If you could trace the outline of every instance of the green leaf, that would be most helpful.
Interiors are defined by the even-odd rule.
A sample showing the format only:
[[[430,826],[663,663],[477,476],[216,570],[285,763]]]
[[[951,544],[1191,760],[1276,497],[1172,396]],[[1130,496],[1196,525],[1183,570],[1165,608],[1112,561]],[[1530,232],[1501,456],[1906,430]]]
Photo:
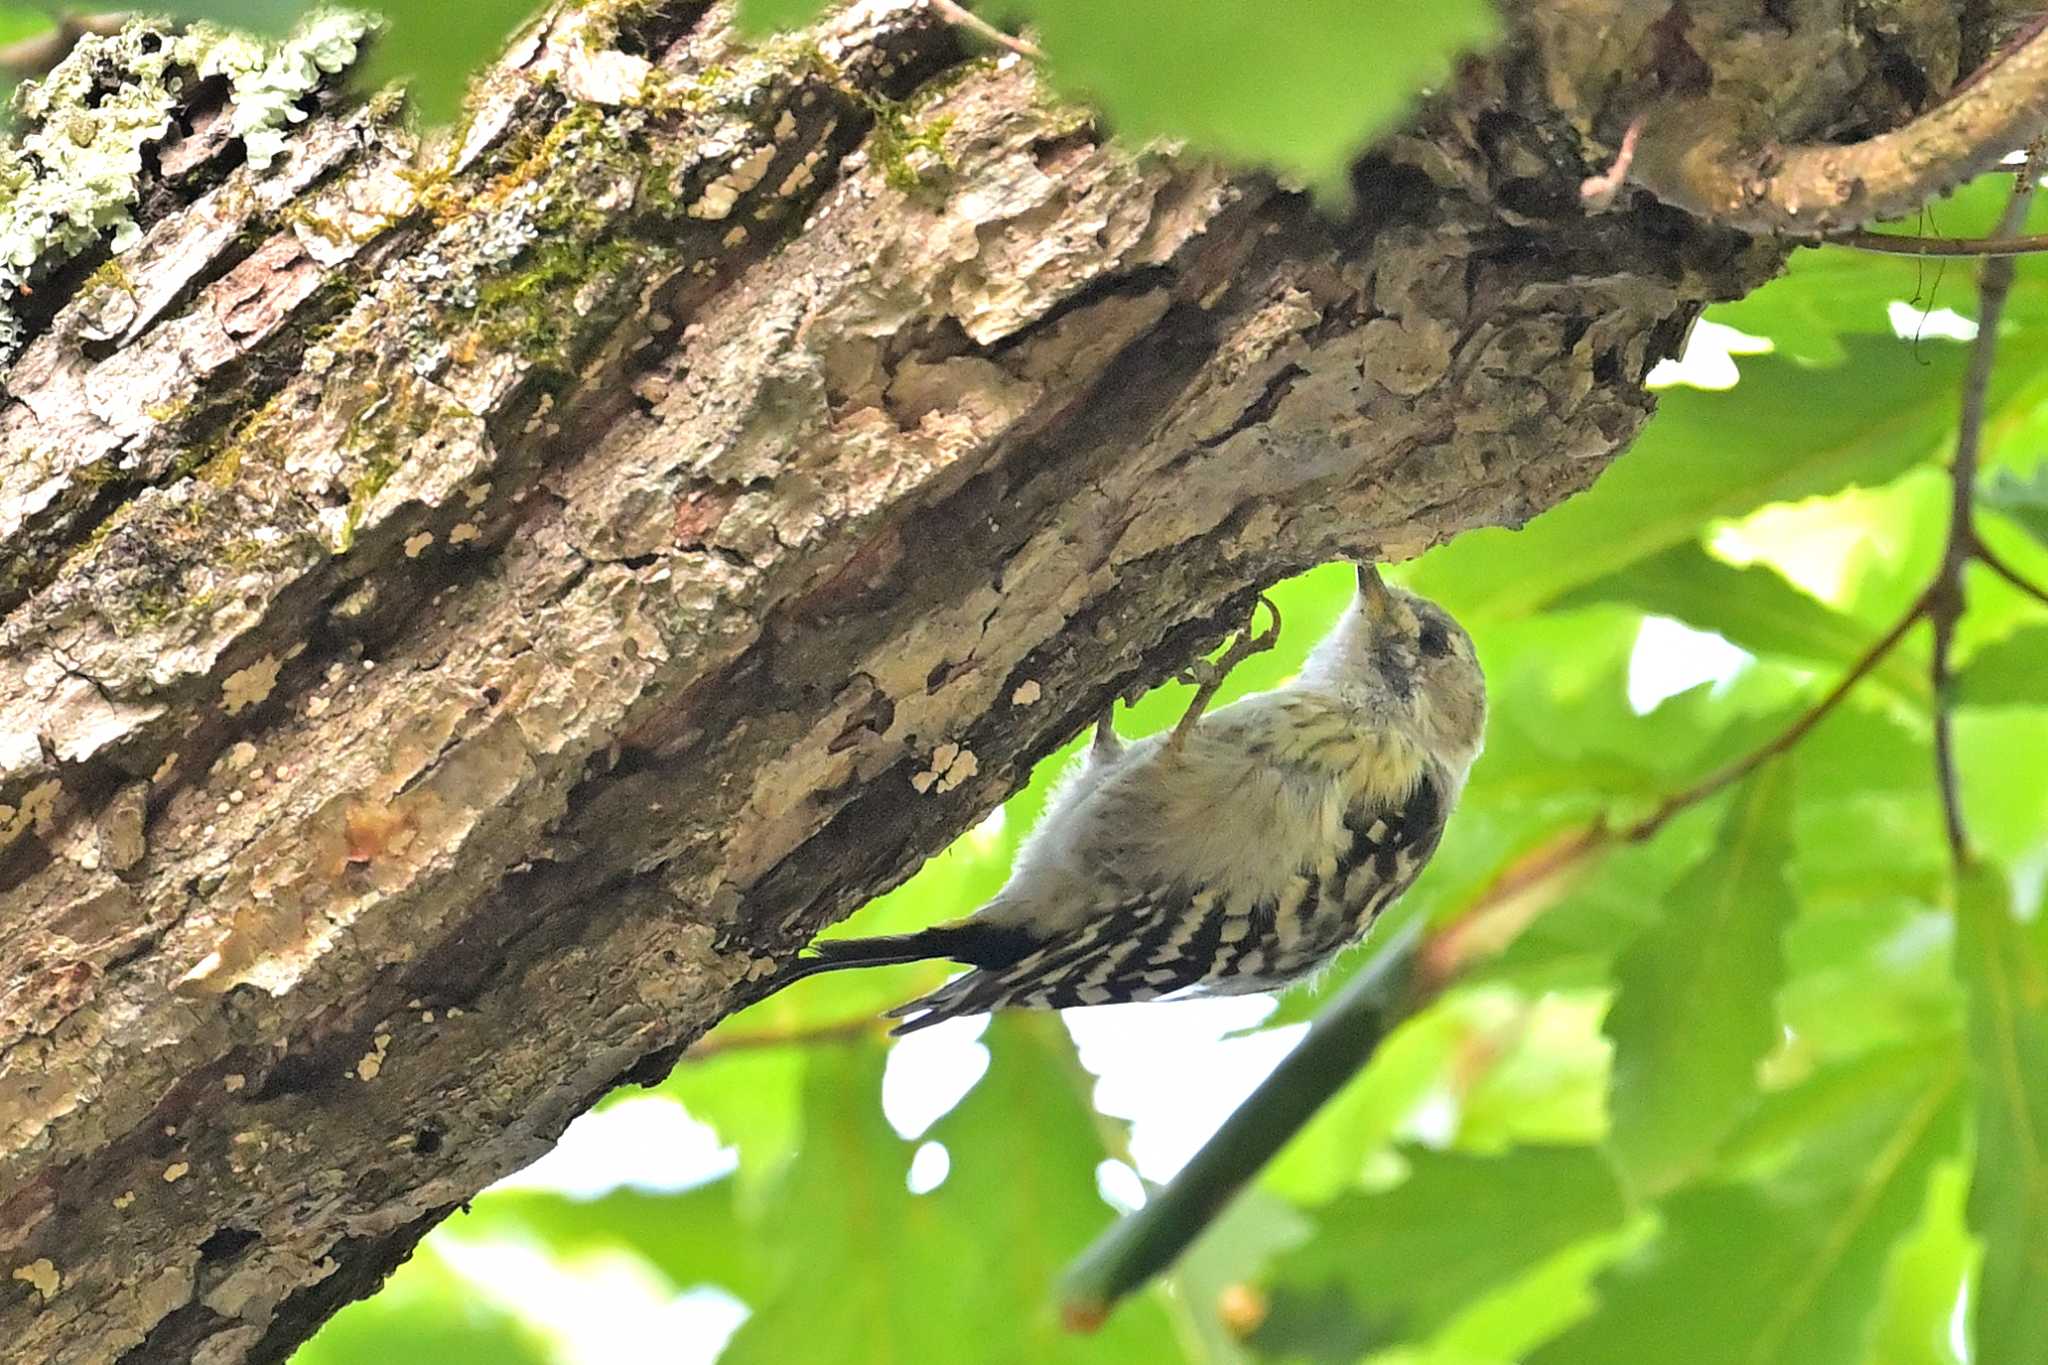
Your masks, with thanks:
[[[6,5],[0,7],[0,44],[10,44],[47,32],[55,27],[52,11],[30,6]]]
[[[1200,1346],[1189,1357],[1206,1365],[1241,1365],[1250,1359],[1241,1340],[1241,1328],[1224,1318],[1225,1297],[1244,1285],[1263,1280],[1268,1263],[1280,1254],[1303,1243],[1313,1232],[1306,1219],[1288,1202],[1255,1186],[1238,1196],[1169,1270],[1170,1302],[1182,1310],[1181,1317]]]
[[[1737,568],[1712,556],[1695,541],[1686,541],[1634,563],[1623,570],[1563,594],[1553,605],[1560,610],[1596,601],[1622,602],[1650,614],[1667,616],[1702,630],[1713,631],[1752,654],[1781,656],[1833,665],[1845,670],[1861,661],[1878,634],[1856,619],[1832,609],[1794,586],[1774,569],[1760,562]],[[1913,648],[1903,645],[1893,650],[1871,675],[1904,697],[1925,703],[1930,690],[1926,668]]]
[[[1933,1175],[1920,1224],[1896,1245],[1877,1312],[1871,1351],[1866,1365],[1962,1365],[1951,1340],[1954,1313],[1977,1255],[1965,1222],[1964,1209],[1968,1179],[1961,1161],[1942,1162]]]
[[[1634,448],[1613,463],[1590,491],[1563,502],[1519,531],[1484,529],[1463,535],[1419,565],[1410,585],[1472,618],[1521,616],[1539,610],[1567,593],[1679,545],[1695,541],[1710,519],[1743,515],[1764,505],[1888,481],[1945,448],[1952,437],[1955,396],[1964,357],[1960,346],[1916,352],[1903,342],[1854,337],[1847,343],[1852,363],[1833,369],[1809,369],[1776,357],[1760,357],[1746,366],[1742,383],[1726,393],[1676,389],[1661,396],[1658,413]],[[2048,337],[2022,333],[2003,354],[1990,409],[2002,413],[2020,379],[2041,364]]]
[[[1041,1014],[998,1016],[985,1038],[992,1054],[989,1072],[958,1106],[935,1125],[929,1137],[945,1144],[951,1158],[951,1173],[930,1199],[938,1214],[953,1220],[977,1251],[978,1273],[953,1277],[946,1310],[961,1341],[948,1360],[1116,1362],[1172,1358],[1172,1332],[1156,1296],[1146,1294],[1128,1301],[1093,1335],[1077,1339],[1066,1332],[1055,1315],[1058,1274],[1115,1216],[1097,1193],[1095,1169],[1106,1157],[1103,1123],[1087,1104],[1094,1081],[1079,1065],[1070,1038],[1056,1017]]]
[[[2035,468],[2031,479],[2023,479],[2009,469],[1999,471],[1996,477],[1985,482],[1977,490],[1981,503],[2018,523],[2044,545],[2048,545],[2048,461],[2044,461]]]
[[[1956,701],[1961,704],[1984,706],[2048,706],[2048,626],[2029,626],[1976,651],[1954,679]]]
[[[1825,245],[1794,249],[1783,276],[1739,300],[1712,306],[1707,318],[1773,340],[1781,354],[1814,365],[1839,365],[1848,357],[1841,341],[1849,336],[1894,336],[1889,307],[1896,300],[1929,310],[1947,308],[1974,319],[1978,306],[1971,263],[1917,259]],[[1964,237],[1989,235],[2003,211],[2013,186],[2010,172],[1990,172],[1966,184],[1940,202],[1897,224],[1906,233]],[[2048,270],[2032,258],[2023,261],[2008,303],[2007,322],[2035,326],[2048,312]],[[2037,198],[2026,232],[2048,231],[2048,211]],[[1931,338],[1924,346],[1955,344]]]
[[[1726,818],[1719,850],[1696,866],[1670,895],[1663,921],[1635,942],[1617,965],[1617,993],[1604,1028],[1614,1043],[1611,1143],[1624,1168],[1642,1189],[1670,1188],[1697,1167],[1757,1095],[1757,1066],[1779,1037],[1774,997],[1784,972],[1781,935],[1795,908],[1787,873],[1791,855],[1792,778],[1789,761],[1780,758],[1747,781]]]
[[[1495,24],[1494,7],[1479,0],[1435,0],[1427,5],[1398,0],[1291,0],[1286,5],[1189,4],[1184,0],[1009,0],[997,10],[1029,22],[1046,56],[1047,73],[1061,90],[1096,104],[1130,143],[1171,137],[1234,161],[1265,164],[1325,187],[1340,186],[1352,159],[1395,120],[1423,87],[1448,75],[1453,57],[1491,39]]]
[[[1961,1127],[1960,1076],[1954,1067],[1933,1074],[1911,1071],[1902,1078],[1917,1083],[1855,1110],[1813,1139],[1796,1162],[1768,1182],[1699,1184],[1677,1191],[1660,1204],[1661,1232],[1639,1251],[1621,1261],[1597,1282],[1600,1309],[1527,1358],[1528,1365],[1634,1365],[1677,1358],[1689,1365],[1861,1365],[1873,1309],[1894,1243],[1912,1224],[1924,1204],[1930,1171],[1957,1148]]]
[[[1978,851],[2007,866],[2026,865],[2048,852],[2048,784],[2040,778],[2048,769],[2048,729],[2037,710],[2012,708],[1967,708],[1956,715],[1955,744],[1966,827]]]
[[[677,1291],[714,1283],[741,1298],[758,1297],[764,1290],[758,1229],[742,1225],[735,1206],[735,1182],[724,1178],[676,1193],[657,1193],[625,1187],[588,1200],[548,1191],[516,1189],[482,1193],[467,1212],[454,1217],[430,1235],[463,1241],[526,1240],[540,1244],[558,1259],[615,1251],[636,1254],[667,1277]]]
[[[738,8],[738,28],[747,35],[758,36],[780,30],[800,28],[814,21],[825,7],[826,0],[740,0]]]
[[[2008,889],[2000,873],[1982,866],[1964,877],[1959,893],[1957,969],[1968,997],[1969,1035],[1976,1090],[1977,1156],[1967,1209],[1969,1225],[1984,1245],[1984,1262],[1973,1299],[1974,1338],[1979,1359],[2001,1365],[2034,1365],[2048,1360],[2048,959],[2038,924],[2024,927],[2013,915]]]
[[[879,1083],[886,1049],[874,1041],[816,1045],[807,1061],[801,1142],[756,1222],[773,1258],[768,1287],[720,1360],[728,1365],[817,1360],[824,1342],[835,1365],[964,1360],[1006,1365],[1053,1358],[1081,1362],[1173,1358],[1171,1329],[1156,1295],[1132,1299],[1095,1337],[1069,1341],[1052,1318],[1054,1273],[1113,1216],[1096,1194],[1095,1167],[1109,1154],[1086,1103],[1089,1085],[1056,1018],[1031,1016],[999,1018],[987,1036],[993,1056],[989,1074],[929,1135],[948,1149],[951,1172],[935,1192],[913,1196],[906,1187],[912,1148],[891,1131],[879,1108]]]
[[[358,1365],[373,1361],[432,1361],[449,1365],[548,1365],[554,1358],[545,1341],[510,1314],[493,1306],[447,1266],[429,1242],[415,1251],[374,1296],[347,1305],[290,1357],[294,1365]]]
[[[1287,1350],[1291,1341],[1323,1340],[1358,1346],[1425,1338],[1479,1298],[1584,1238],[1620,1229],[1628,1213],[1612,1166],[1592,1147],[1529,1147],[1489,1157],[1418,1149],[1403,1151],[1410,1170],[1402,1182],[1384,1193],[1346,1195],[1315,1212],[1316,1237],[1278,1260],[1273,1270],[1272,1312],[1253,1342],[1264,1351]]]
[[[911,1149],[892,1132],[880,1111],[879,1090],[886,1049],[877,1041],[818,1047],[806,1067],[801,1148],[763,1214],[761,1227],[773,1230],[771,1284],[720,1358],[727,1365],[805,1360],[820,1341],[831,1343],[835,1359],[850,1365],[953,1359],[961,1344],[948,1314],[934,1312],[919,1286],[954,1284],[958,1265],[975,1253],[974,1245],[927,1200],[915,1199],[905,1189]]]
[[[463,95],[472,77],[501,53],[513,33],[538,6],[535,0],[464,0],[455,4],[439,0],[391,0],[377,7],[388,21],[380,40],[370,45],[357,83],[369,90],[395,80],[406,81],[411,105],[421,123],[432,126],[450,122],[460,111]]]
[[[685,1057],[653,1093],[679,1101],[692,1117],[711,1126],[724,1144],[737,1149],[743,1200],[757,1199],[796,1151],[802,1138],[804,1082],[809,1050],[793,1045],[780,1047],[745,1047],[700,1058]],[[628,1097],[635,1092],[618,1091],[614,1096]]]

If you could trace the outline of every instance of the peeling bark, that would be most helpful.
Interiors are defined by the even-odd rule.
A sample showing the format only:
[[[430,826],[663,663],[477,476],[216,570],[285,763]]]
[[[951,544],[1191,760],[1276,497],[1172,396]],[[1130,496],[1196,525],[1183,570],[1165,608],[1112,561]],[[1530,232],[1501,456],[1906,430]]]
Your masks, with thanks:
[[[241,164],[218,111],[198,107],[160,153],[134,253],[53,281],[0,413],[0,1342],[20,1361],[276,1361],[480,1187],[532,1159],[609,1086],[660,1069],[824,924],[897,882],[1006,795],[1107,700],[1175,672],[1273,579],[1341,554],[1403,558],[1475,524],[1516,524],[1586,485],[1649,416],[1648,368],[1676,350],[1701,305],[1761,283],[1783,253],[1644,201],[1589,217],[1575,190],[1661,76],[1656,11],[1623,2],[1525,5],[1500,56],[1475,63],[1357,171],[1355,211],[1341,223],[1276,185],[1156,151],[1129,152],[1041,92],[1027,64],[974,58],[910,0],[869,0],[811,37],[741,48],[719,8],[667,3],[560,9],[513,44],[452,143],[419,151],[383,107],[323,108],[264,173]],[[1941,6],[1906,6],[1864,31],[1794,4],[1763,34],[1696,2],[1687,52],[1731,81],[1761,79],[1785,136],[1818,141],[1900,123],[1990,40]]]

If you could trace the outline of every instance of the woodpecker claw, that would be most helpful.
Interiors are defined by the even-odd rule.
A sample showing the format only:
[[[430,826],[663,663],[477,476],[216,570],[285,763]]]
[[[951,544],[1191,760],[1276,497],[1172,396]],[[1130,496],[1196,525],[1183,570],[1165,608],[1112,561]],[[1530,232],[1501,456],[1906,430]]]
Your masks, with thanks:
[[[1258,596],[1225,652],[1215,660],[1199,660],[1179,675],[1177,680],[1197,688],[1196,693],[1168,741],[1168,749],[1178,752],[1230,671],[1251,655],[1269,650],[1277,643],[1282,625],[1281,613],[1271,599],[1262,593]],[[1271,625],[1265,632],[1253,634],[1259,604],[1264,604],[1271,617]]]

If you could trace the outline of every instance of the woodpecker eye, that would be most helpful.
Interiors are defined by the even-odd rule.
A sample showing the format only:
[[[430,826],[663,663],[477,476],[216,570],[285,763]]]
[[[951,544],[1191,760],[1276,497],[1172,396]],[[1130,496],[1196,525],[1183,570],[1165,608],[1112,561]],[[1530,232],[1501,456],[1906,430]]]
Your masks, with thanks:
[[[1440,622],[1432,620],[1423,624],[1418,637],[1418,644],[1424,655],[1431,657],[1441,657],[1449,653],[1450,645],[1447,628]]]

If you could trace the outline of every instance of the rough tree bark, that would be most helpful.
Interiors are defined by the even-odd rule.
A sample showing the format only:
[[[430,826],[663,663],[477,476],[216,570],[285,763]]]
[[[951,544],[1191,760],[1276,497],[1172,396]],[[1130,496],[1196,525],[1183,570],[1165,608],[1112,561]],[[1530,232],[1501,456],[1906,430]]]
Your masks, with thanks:
[[[1271,181],[1112,144],[1014,58],[975,57],[912,0],[866,2],[809,37],[743,48],[718,7],[639,0],[559,8],[512,45],[452,143],[419,152],[384,103],[322,106],[266,171],[244,164],[207,84],[154,158],[135,251],[39,284],[0,420],[0,1354],[18,1361],[278,1360],[474,1191],[533,1158],[609,1086],[654,1074],[827,922],[897,882],[1004,796],[1111,696],[1167,677],[1244,609],[1255,586],[1337,555],[1407,556],[1468,526],[1517,523],[1586,485],[1650,415],[1646,371],[1678,348],[1700,306],[1765,280],[1784,252],[1632,196],[1589,214],[1576,192],[1645,105],[1706,81],[1788,139],[1854,138],[1902,123],[1980,61],[2000,36],[1993,5],[1641,4],[1628,0],[1529,0],[1498,55],[1474,62],[1357,170],[1355,209],[1340,222]]]

